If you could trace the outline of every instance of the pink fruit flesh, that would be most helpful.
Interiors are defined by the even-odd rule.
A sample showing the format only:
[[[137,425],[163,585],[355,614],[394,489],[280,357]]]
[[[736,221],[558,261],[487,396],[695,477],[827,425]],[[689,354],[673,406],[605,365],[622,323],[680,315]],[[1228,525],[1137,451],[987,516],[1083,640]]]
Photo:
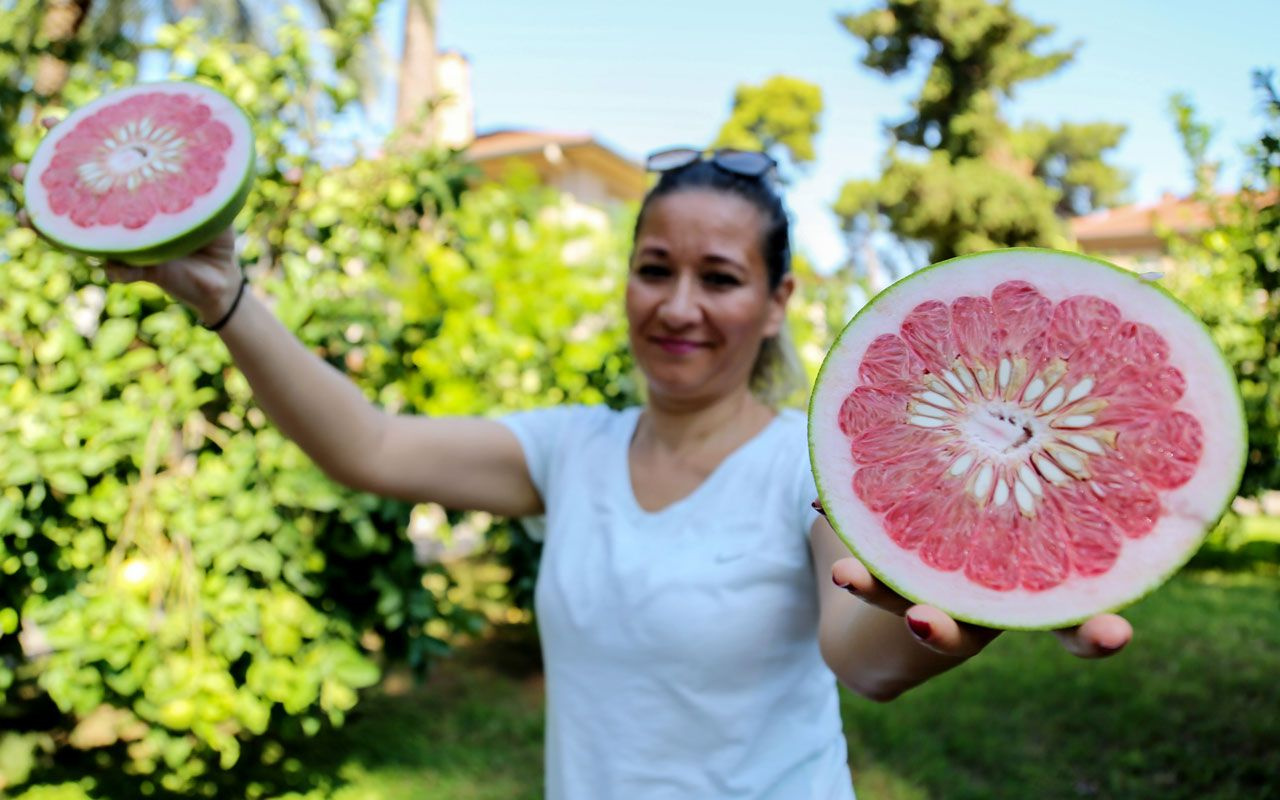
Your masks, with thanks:
[[[175,214],[190,208],[196,199],[213,191],[233,143],[231,129],[214,117],[210,107],[192,95],[158,92],[136,94],[116,104],[107,106],[77,123],[77,127],[57,143],[55,154],[40,179],[52,211],[80,228],[120,225],[133,231],[144,227],[160,214]]]
[[[1053,304],[1026,281],[1007,281],[996,286],[989,297],[960,297],[948,305],[935,300],[918,304],[904,319],[897,334],[883,334],[870,343],[858,367],[861,384],[846,397],[838,418],[856,465],[853,492],[881,518],[890,537],[932,569],[962,573],[975,584],[998,591],[1051,589],[1075,575],[1094,576],[1110,570],[1127,540],[1144,537],[1162,515],[1160,493],[1185,484],[1194,475],[1204,450],[1203,431],[1196,418],[1174,407],[1186,388],[1185,376],[1168,364],[1169,344],[1151,327],[1124,319],[1116,305],[1083,293]]]

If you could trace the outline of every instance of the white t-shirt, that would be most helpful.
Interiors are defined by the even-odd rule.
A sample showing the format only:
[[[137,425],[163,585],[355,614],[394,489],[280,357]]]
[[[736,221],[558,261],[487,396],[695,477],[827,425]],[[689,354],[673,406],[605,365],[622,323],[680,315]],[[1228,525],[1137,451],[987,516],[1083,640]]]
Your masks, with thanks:
[[[818,607],[807,534],[817,515],[809,505],[816,496],[808,458],[804,416],[787,410],[725,460],[691,495],[655,513],[642,510],[632,492],[627,454],[640,409],[569,406],[511,415],[502,419],[518,437],[545,508],[545,541],[535,598],[547,680],[546,784],[548,800],[853,800],[835,679],[821,658],[817,641]]]

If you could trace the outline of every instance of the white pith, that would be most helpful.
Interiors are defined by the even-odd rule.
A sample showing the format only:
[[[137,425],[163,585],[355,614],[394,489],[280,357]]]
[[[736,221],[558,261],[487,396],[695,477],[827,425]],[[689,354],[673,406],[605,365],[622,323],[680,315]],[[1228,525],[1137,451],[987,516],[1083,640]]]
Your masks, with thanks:
[[[104,152],[99,160],[83,162],[78,169],[81,180],[93,191],[102,194],[119,185],[132,189],[161,177],[164,173],[176,173],[180,171],[185,140],[172,128],[153,123],[150,118],[145,117],[121,126],[103,142]]]
[[[966,491],[977,504],[1002,506],[1012,500],[1023,515],[1032,518],[1044,496],[1041,480],[1064,486],[1074,480],[1089,481],[1088,457],[1102,454],[1115,442],[1115,432],[1094,425],[1093,413],[1104,405],[1089,394],[1096,386],[1091,376],[1065,384],[1065,364],[1058,360],[1029,375],[1025,361],[1002,357],[994,374],[958,359],[939,376],[925,373],[908,406],[907,424],[943,433],[951,458],[947,474],[962,478]]]
[[[910,598],[945,598],[946,610],[958,617],[1001,627],[1038,628],[1075,622],[1094,613],[1125,605],[1184,563],[1235,490],[1243,457],[1242,426],[1234,379],[1206,332],[1182,307],[1138,277],[1088,259],[1063,253],[1010,250],[955,261],[909,278],[890,288],[845,331],[825,362],[845,366],[821,370],[811,405],[811,449],[815,474],[829,516],[839,532],[881,577]],[[857,465],[836,422],[844,399],[860,384],[857,367],[870,342],[882,334],[898,334],[903,319],[916,306],[932,299],[948,304],[962,296],[989,297],[995,285],[1024,279],[1055,305],[1072,296],[1088,293],[1114,304],[1126,320],[1152,326],[1169,344],[1169,363],[1187,378],[1186,392],[1174,407],[1193,415],[1204,428],[1204,445],[1198,469],[1185,485],[1158,492],[1163,514],[1152,531],[1138,538],[1126,538],[1115,564],[1104,574],[1088,578],[1073,573],[1063,583],[1043,591],[986,589],[959,572],[943,572],[924,565],[915,551],[902,549],[884,533],[881,515],[869,510],[852,490]],[[1090,459],[1106,453],[1113,443],[1108,432],[1093,420],[1094,387],[1083,377],[1064,384],[1061,374],[1018,375],[1018,364],[1001,365],[985,380],[960,364],[912,392],[910,423],[932,432],[953,432],[948,471],[965,477],[965,489],[976,502],[1015,504],[1024,515],[1035,515],[1047,482],[1088,480]],[[1014,446],[998,427],[984,439],[994,413],[1017,417],[1033,434]]]
[[[247,118],[231,101],[218,92],[193,83],[175,82],[142,84],[105,95],[78,109],[49,131],[28,165],[28,175],[24,182],[27,211],[35,227],[51,239],[77,250],[107,254],[140,252],[171,241],[196,228],[222,212],[240,192],[250,174],[250,164],[254,154],[253,137]],[[200,196],[185,210],[175,213],[159,212],[142,227],[131,229],[122,224],[80,226],[52,210],[39,178],[56,154],[57,143],[74,131],[77,123],[110,104],[121,102],[136,94],[157,93],[194,95],[211,109],[213,118],[227,125],[232,134],[232,145],[224,154],[224,163],[212,190]],[[119,127],[102,141],[99,158],[84,162],[78,169],[79,178],[92,193],[103,194],[119,185],[132,189],[182,168],[180,158],[184,142],[171,130],[145,118]]]

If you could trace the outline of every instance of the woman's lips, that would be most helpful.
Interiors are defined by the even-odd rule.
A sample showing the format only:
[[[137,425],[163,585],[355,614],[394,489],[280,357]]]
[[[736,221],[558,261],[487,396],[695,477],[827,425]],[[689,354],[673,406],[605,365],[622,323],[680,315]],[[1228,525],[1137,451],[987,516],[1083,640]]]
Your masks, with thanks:
[[[705,346],[703,343],[695,341],[677,338],[663,337],[652,337],[650,340],[664,351],[671,354],[680,355],[691,353]]]

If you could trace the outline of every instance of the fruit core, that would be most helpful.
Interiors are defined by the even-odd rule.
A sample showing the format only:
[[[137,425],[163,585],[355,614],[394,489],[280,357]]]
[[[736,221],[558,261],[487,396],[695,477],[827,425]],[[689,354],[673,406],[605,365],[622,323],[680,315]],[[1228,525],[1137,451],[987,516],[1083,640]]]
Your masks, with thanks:
[[[981,366],[976,369],[958,360],[940,376],[926,375],[921,390],[909,399],[907,424],[939,433],[938,442],[956,455],[946,473],[965,478],[965,491],[980,505],[990,502],[999,507],[1012,500],[1023,514],[1034,516],[1038,501],[1044,497],[1042,481],[1061,484],[1073,477],[1084,480],[1089,477],[1088,462],[1090,455],[1103,454],[1106,441],[1114,441],[1114,432],[1092,427],[1095,421],[1091,413],[1105,403],[1089,397],[1095,381],[1087,376],[1070,386],[1057,385],[1046,391],[1053,380],[1052,374],[1036,374],[1021,386],[1014,385],[1015,370],[1025,371],[1025,366],[1003,357],[999,363],[989,396],[979,385],[989,377]]]

